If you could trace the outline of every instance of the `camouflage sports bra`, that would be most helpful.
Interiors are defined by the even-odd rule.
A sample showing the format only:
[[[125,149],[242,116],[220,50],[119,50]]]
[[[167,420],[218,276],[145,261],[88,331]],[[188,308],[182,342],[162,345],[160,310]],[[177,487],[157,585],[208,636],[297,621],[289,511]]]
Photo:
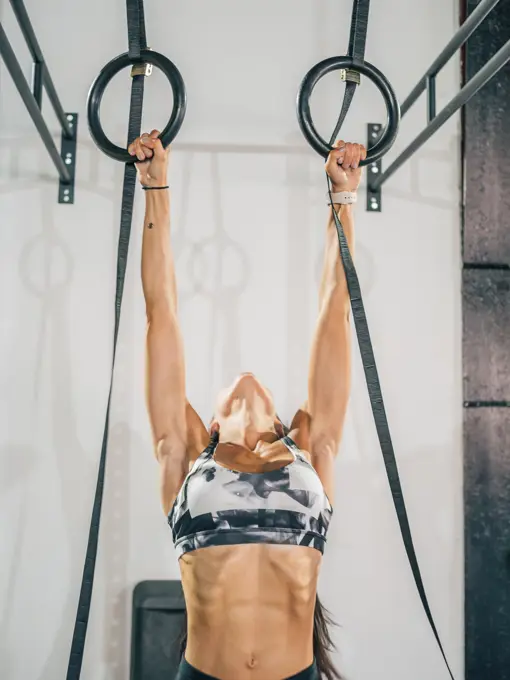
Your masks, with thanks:
[[[229,470],[216,462],[213,456],[219,441],[217,435],[195,462],[183,484],[168,518],[178,556],[197,549],[211,546],[262,543],[307,546],[323,552],[332,512],[332,508],[317,473],[290,438],[285,436],[282,440],[294,456],[294,461],[279,469],[268,472],[248,473]]]

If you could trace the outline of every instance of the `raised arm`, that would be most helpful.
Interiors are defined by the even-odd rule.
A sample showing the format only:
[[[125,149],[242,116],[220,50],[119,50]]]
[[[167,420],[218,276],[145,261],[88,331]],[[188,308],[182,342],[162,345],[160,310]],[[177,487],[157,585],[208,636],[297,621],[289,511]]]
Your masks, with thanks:
[[[170,241],[170,201],[168,189],[144,191],[146,204],[142,248],[142,279],[147,319],[147,357],[146,372],[147,402],[154,442],[156,456],[161,466],[162,476],[162,500],[165,513],[169,511],[189,468],[189,464],[199,453],[200,448],[207,443],[207,433],[199,417],[187,402],[185,388],[185,371],[183,343],[177,316],[177,296],[173,256]],[[130,146],[129,151],[138,158],[137,166],[140,182],[146,187],[164,187],[167,183],[168,150],[164,150],[158,136],[158,131],[154,131],[149,135],[143,135]]]
[[[328,493],[332,495],[333,477],[333,460],[339,448],[350,391],[351,354],[350,303],[345,274],[340,254],[336,227],[331,207],[329,208],[323,269],[319,295],[319,317],[313,341],[310,361],[307,404],[295,417],[292,427],[304,448],[310,452],[313,463]],[[356,192],[361,178],[360,160],[366,157],[366,150],[362,145],[339,142],[336,149],[332,151],[326,164],[326,170],[332,182],[332,193],[343,192]],[[354,236],[353,205],[334,204],[333,208],[337,212],[348,242],[351,255],[354,255]]]

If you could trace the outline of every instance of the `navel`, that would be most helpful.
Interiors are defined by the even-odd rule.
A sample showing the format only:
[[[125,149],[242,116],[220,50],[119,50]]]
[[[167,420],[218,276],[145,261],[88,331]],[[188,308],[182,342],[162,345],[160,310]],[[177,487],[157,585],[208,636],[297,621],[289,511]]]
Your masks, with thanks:
[[[247,661],[247,667],[251,670],[255,669],[258,665],[258,662],[254,654],[251,654],[248,660]]]

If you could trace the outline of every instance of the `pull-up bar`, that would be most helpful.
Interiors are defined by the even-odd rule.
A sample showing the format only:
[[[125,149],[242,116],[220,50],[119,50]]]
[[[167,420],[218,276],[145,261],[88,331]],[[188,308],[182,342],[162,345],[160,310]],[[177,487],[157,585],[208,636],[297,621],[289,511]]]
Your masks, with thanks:
[[[44,144],[60,176],[59,193],[59,203],[74,203],[74,174],[76,155],[76,137],[78,117],[77,113],[65,113],[61,104],[25,7],[22,0],[10,0],[10,3],[33,59],[32,87],[29,86],[1,23],[0,24],[0,54],[14,82]],[[57,150],[50,131],[41,112],[43,87],[46,92],[62,129],[61,150]]]
[[[401,108],[401,115],[405,114],[425,90],[427,91],[428,124],[424,129],[390,165],[383,173],[380,161],[372,163],[368,170],[367,211],[381,211],[381,186],[453,115],[469,101],[510,59],[510,40],[478,71],[440,112],[436,115],[436,97],[435,80],[438,73],[455,53],[467,40],[501,0],[482,0],[462,25],[416,85],[404,102]],[[381,125],[370,124],[368,130],[368,147],[373,146],[380,138]]]

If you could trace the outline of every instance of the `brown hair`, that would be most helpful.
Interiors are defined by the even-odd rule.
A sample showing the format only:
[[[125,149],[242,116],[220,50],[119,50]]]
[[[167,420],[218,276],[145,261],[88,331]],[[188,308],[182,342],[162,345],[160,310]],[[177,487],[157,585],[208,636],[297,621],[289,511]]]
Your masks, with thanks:
[[[313,652],[321,680],[344,680],[343,678],[335,667],[331,658],[331,653],[336,648],[331,637],[330,626],[335,624],[330,613],[324,606],[317,595],[314,612],[313,639]],[[179,642],[180,652],[182,658],[185,652],[187,641],[187,618],[185,610],[184,617],[183,630]]]
[[[324,606],[317,595],[314,613],[313,640],[313,650],[320,678],[327,680],[345,680],[335,667],[331,658],[331,654],[336,648],[331,637],[330,627],[336,625],[330,613]]]

